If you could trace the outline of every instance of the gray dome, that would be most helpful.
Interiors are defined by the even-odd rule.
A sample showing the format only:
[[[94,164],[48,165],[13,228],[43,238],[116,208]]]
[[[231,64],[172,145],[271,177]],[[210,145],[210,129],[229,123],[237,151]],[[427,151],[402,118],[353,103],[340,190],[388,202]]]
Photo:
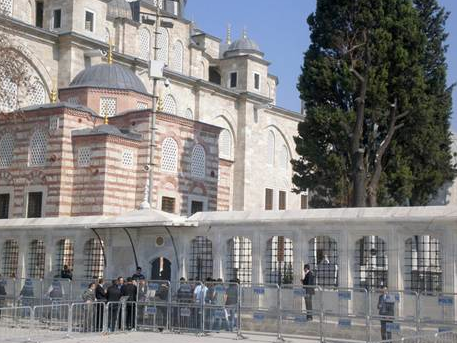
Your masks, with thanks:
[[[107,17],[116,18],[124,18],[132,20],[132,10],[130,5],[131,4],[124,0],[112,0],[108,3],[107,16]]]
[[[227,51],[231,51],[244,50],[251,51],[260,52],[260,48],[259,45],[249,38],[245,37],[235,41],[231,44],[229,46]]]
[[[81,71],[72,81],[68,87],[73,88],[88,87],[127,90],[131,90],[140,93],[147,94],[147,91],[143,83],[137,75],[130,69],[117,64],[98,64]]]

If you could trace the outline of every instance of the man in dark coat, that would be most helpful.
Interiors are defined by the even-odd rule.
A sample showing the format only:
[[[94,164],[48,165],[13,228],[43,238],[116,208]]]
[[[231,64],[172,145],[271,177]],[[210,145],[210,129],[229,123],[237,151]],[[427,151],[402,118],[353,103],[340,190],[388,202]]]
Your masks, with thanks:
[[[392,296],[388,295],[388,291],[387,287],[382,287],[382,293],[379,297],[378,301],[378,305],[377,307],[379,311],[379,315],[384,317],[381,321],[381,332],[382,340],[392,340],[392,333],[387,331],[387,324],[393,322],[392,318],[388,318],[394,316],[394,299],[392,299]]]
[[[113,280],[111,285],[108,288],[106,292],[106,299],[108,303],[113,303],[108,305],[109,306],[108,310],[108,314],[109,330],[112,332],[119,328],[121,323],[120,322],[121,315],[120,314],[120,307],[118,303],[122,295],[120,290],[117,284],[117,280]]]
[[[63,270],[61,272],[61,278],[64,279],[68,279],[72,280],[72,272],[69,268],[68,265],[64,265],[63,268]]]
[[[103,315],[104,309],[102,304],[100,303],[106,303],[106,292],[104,288],[104,281],[101,277],[98,281],[95,291],[95,295],[96,299],[99,304],[97,304],[96,311],[96,326],[99,331],[102,331],[103,327]]]
[[[305,264],[304,269],[304,271],[305,275],[303,280],[302,281],[304,288],[304,295],[307,314],[307,320],[311,321],[313,319],[312,314],[312,297],[315,293],[314,287],[313,287],[315,284],[315,280],[314,275],[310,268],[309,264]]]
[[[133,280],[130,276],[128,279],[127,277],[127,282],[121,290],[122,296],[128,297],[126,307],[127,311],[126,316],[126,326],[127,330],[131,330],[136,327],[135,322],[135,308],[137,297],[137,286],[133,284]]]

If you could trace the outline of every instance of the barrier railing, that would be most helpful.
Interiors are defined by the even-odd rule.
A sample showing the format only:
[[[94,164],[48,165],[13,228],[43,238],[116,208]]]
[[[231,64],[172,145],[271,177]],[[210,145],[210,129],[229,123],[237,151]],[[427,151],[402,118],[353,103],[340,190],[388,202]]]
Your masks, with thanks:
[[[137,297],[138,301],[137,308],[137,327],[141,330],[159,331],[168,330],[169,328],[172,294],[170,282],[161,280],[147,280],[149,281],[140,280],[138,287]]]
[[[47,338],[52,337],[60,338],[69,337],[71,329],[69,323],[70,305],[66,304],[53,304],[51,305],[34,306],[33,310],[32,321],[32,335],[35,340],[41,337]]]
[[[0,308],[0,335],[2,342],[13,342],[24,341],[29,340],[31,336],[32,324],[32,315],[33,311],[31,307],[10,307],[6,308]]]
[[[453,343],[457,342],[457,332],[442,332],[438,333],[425,335],[423,334],[421,335],[409,336],[396,339],[387,340],[372,342],[375,343]]]
[[[69,317],[69,321],[70,331],[74,333],[91,333],[102,332],[106,331],[104,324],[105,303],[101,302],[87,302],[83,303],[74,303],[70,306],[71,314]]]

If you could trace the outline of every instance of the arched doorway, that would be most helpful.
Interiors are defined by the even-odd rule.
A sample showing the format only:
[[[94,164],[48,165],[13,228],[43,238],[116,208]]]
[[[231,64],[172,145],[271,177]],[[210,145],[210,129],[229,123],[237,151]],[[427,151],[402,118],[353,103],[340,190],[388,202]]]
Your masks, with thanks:
[[[158,257],[160,258],[157,258],[151,262],[151,280],[164,280],[171,281],[171,262],[167,259],[163,257]]]

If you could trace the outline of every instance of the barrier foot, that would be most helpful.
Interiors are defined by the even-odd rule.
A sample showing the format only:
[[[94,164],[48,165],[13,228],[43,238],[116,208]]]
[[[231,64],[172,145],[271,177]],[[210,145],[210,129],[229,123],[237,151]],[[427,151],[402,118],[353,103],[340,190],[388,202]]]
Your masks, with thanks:
[[[276,341],[275,342],[281,343],[286,342],[286,341],[280,333],[277,337]]]
[[[248,337],[243,335],[242,333],[237,333],[237,335],[235,339],[236,340],[243,340],[248,339]]]

